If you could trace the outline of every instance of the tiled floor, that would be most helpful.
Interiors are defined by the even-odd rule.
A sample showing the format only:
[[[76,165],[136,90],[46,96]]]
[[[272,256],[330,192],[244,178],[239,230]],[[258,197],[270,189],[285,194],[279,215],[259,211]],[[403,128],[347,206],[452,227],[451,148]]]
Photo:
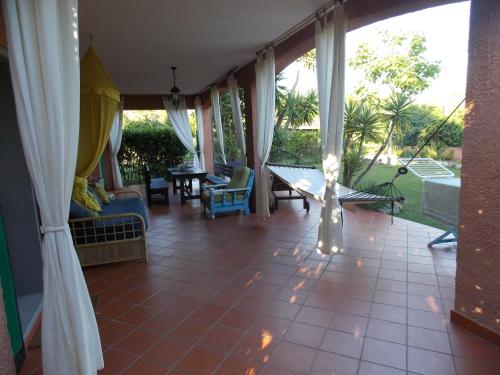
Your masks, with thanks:
[[[365,210],[345,214],[345,254],[328,257],[316,254],[313,250],[319,217],[319,205],[314,203],[308,216],[301,208],[300,200],[280,203],[280,210],[264,223],[254,216],[225,215],[212,222],[202,217],[199,206],[189,204],[181,208],[176,196],[169,207],[156,206],[150,213],[149,248],[149,263],[132,263],[88,268],[85,274],[91,293],[99,295],[98,319],[106,366],[102,374],[150,375],[161,374],[317,374],[324,375],[377,374],[484,375],[500,373],[500,356],[498,348],[450,323],[448,319],[454,293],[455,248],[442,246],[430,251],[425,244],[440,231],[396,218],[392,226],[388,216]],[[22,374],[40,373],[40,353],[32,350]]]

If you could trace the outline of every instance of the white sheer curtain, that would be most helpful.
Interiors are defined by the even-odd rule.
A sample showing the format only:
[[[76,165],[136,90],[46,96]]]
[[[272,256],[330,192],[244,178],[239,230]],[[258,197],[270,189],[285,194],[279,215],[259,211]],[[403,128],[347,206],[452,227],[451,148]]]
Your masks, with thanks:
[[[346,26],[347,22],[344,13],[343,4],[334,9],[334,15],[332,23],[327,23],[326,15],[322,25],[321,21],[316,21],[316,55],[321,136],[322,148],[322,161],[326,182],[326,187],[322,205],[321,217],[318,234],[317,249],[324,254],[332,254],[342,250],[343,242],[343,236],[341,218],[341,208],[336,194],[335,187],[338,177],[342,151],[344,119],[345,46]]]
[[[235,126],[237,139],[239,148],[241,153],[240,158],[242,165],[246,165],[246,151],[245,138],[242,119],[241,110],[241,106],[238,87],[237,82],[232,74],[227,79],[228,90],[230,98],[232,114],[233,122]]]
[[[274,130],[275,108],[275,62],[273,49],[269,49],[263,54],[258,56],[256,67],[256,84],[257,106],[257,154],[259,162],[257,173],[256,186],[256,212],[259,218],[265,219],[270,216],[269,209],[269,175],[265,165],[268,160],[272,144]]]
[[[67,222],[78,148],[80,90],[79,81],[78,6],[77,0],[3,0],[4,13],[7,29],[9,61],[16,105],[18,123],[25,157],[40,211],[43,237],[41,250],[43,261],[43,306],[42,333],[43,373],[53,375],[77,374],[81,375],[94,374],[103,367],[103,356],[94,312]]]
[[[121,97],[119,108],[115,116],[113,124],[110,133],[109,143],[112,162],[112,169],[114,185],[115,189],[121,189],[123,186],[121,174],[119,165],[118,156],[122,140],[123,116],[124,99],[125,98]]]
[[[167,112],[169,118],[175,131],[177,136],[181,142],[193,155],[193,165],[195,168],[199,168],[199,160],[196,151],[188,116],[186,105],[184,99],[182,99],[177,109],[174,106],[165,96],[164,99],[164,105]]]
[[[195,108],[195,113],[197,128],[197,139],[199,151],[199,157],[200,169],[205,170],[204,142],[203,123],[203,111],[200,97],[198,96],[194,100]]]
[[[221,115],[220,104],[219,93],[217,87],[214,86],[210,88],[210,95],[212,106],[217,135],[220,147],[222,160],[225,165],[226,163],[226,157],[224,149],[224,139],[223,135]]]

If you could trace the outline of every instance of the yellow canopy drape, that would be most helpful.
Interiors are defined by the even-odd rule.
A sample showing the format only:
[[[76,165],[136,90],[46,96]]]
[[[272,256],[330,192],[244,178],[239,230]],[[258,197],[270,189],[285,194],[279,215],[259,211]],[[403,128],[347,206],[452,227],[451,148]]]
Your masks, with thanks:
[[[86,52],[80,63],[80,84],[81,88],[80,97],[80,124],[78,153],[76,171],[76,176],[87,178],[97,166],[108,141],[110,132],[120,101],[120,94],[118,90],[100,60],[94,48],[91,45]]]

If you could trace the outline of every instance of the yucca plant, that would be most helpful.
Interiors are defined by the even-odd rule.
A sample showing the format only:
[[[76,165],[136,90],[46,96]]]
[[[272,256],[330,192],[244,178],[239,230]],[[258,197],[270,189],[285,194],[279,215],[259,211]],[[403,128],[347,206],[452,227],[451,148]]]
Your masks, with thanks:
[[[411,109],[412,99],[408,96],[401,93],[396,93],[387,99],[381,106],[382,111],[381,118],[387,125],[387,127],[385,139],[372,159],[365,169],[357,178],[353,185],[357,185],[370,170],[380,155],[387,147],[395,129],[402,129],[409,121],[412,114],[412,107]]]

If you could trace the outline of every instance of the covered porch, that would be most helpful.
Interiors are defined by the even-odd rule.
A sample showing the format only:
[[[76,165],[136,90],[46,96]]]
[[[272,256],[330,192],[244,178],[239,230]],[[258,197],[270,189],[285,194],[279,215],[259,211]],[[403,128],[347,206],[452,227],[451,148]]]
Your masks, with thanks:
[[[86,268],[84,274],[90,295],[97,301],[96,314],[105,362],[102,374],[448,374],[498,373],[500,367],[498,297],[498,211],[496,165],[490,161],[498,155],[498,88],[492,85],[500,75],[497,64],[500,48],[496,36],[500,30],[500,7],[495,0],[472,0],[467,108],[458,246],[425,246],[442,231],[395,217],[393,225],[389,216],[357,207],[356,212],[344,211],[344,252],[331,256],[316,253],[321,204],[313,202],[307,215],[297,200],[280,204],[280,210],[264,221],[255,216],[225,215],[214,221],[206,220],[197,201],[181,206],[174,195],[170,207],[157,206],[148,211],[149,229],[146,236],[149,262],[131,262]],[[170,86],[168,65],[179,66],[178,82],[188,109],[201,108],[205,169],[214,172],[211,91],[226,91],[228,74],[234,76],[242,92],[246,165],[257,171],[260,167],[258,103],[254,53],[270,46],[274,49],[276,74],[315,45],[314,21],[319,12],[331,9],[333,1],[280,2],[281,7],[262,1],[260,7],[249,7],[248,2],[221,2],[221,8],[195,2],[119,2],[81,1],[78,9],[80,52],[93,44],[120,90],[124,109],[165,109],[164,100]],[[349,0],[344,4],[348,31],[388,17],[455,1],[451,0],[407,0],[365,1]],[[34,244],[41,245],[40,223],[25,164],[23,185],[29,192]],[[21,374],[42,374],[41,350],[26,348],[27,359],[22,367]],[[117,187],[108,146],[104,156],[104,173],[109,191]],[[224,10],[230,19],[244,22],[237,33],[217,16]],[[8,74],[8,48],[5,36],[1,34],[3,73]],[[0,203],[12,201],[13,192],[4,183]],[[180,17],[171,29],[161,23],[165,14]],[[11,97],[8,122],[16,125],[14,101]],[[35,276],[41,278],[39,248],[32,246],[40,266]],[[17,249],[22,249],[22,236],[17,232]],[[67,230],[51,225],[47,233]],[[22,144],[18,142],[14,145],[20,156]],[[18,211],[14,205],[7,206],[12,213]],[[16,177],[16,164],[9,171]],[[16,221],[7,215],[7,225]]]

